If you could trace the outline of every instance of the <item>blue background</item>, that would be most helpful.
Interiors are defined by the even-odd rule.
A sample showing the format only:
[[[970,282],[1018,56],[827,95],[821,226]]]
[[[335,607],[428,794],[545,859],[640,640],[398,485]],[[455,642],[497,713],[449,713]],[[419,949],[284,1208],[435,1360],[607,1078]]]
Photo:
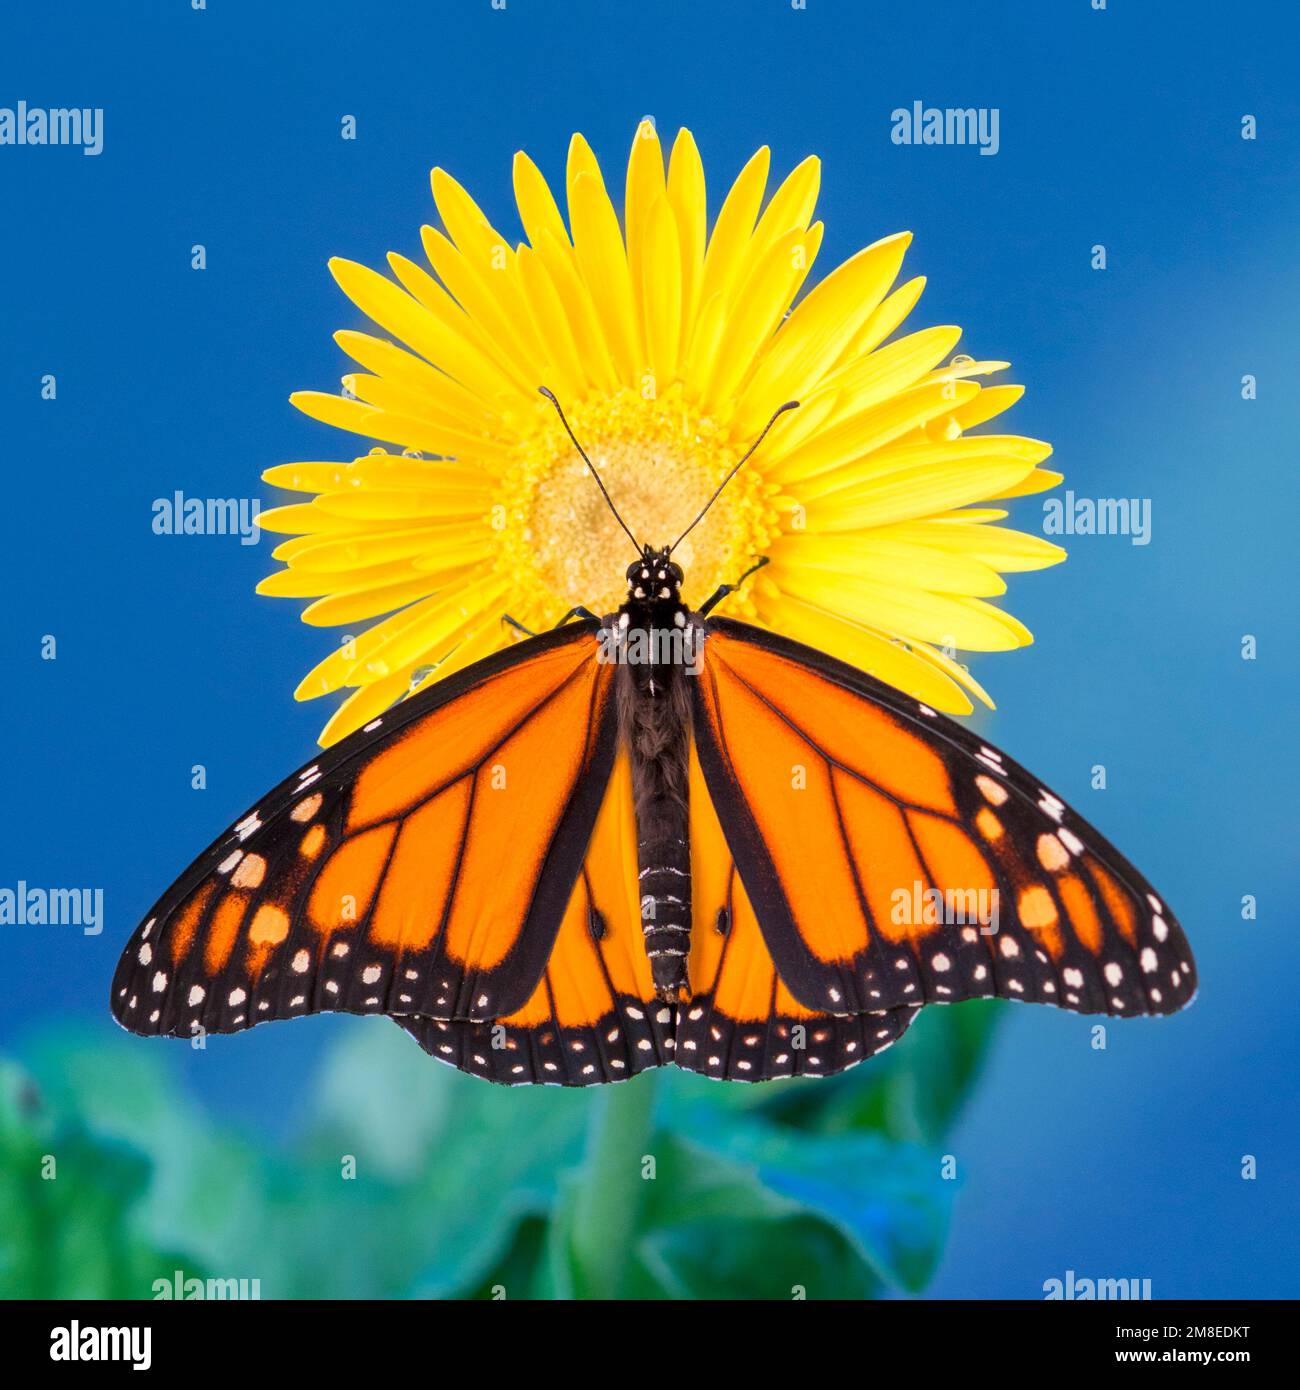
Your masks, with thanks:
[[[1011,581],[1009,604],[1039,639],[1028,651],[973,662],[1000,705],[981,727],[1125,848],[1178,909],[1201,963],[1201,999],[1176,1019],[1111,1024],[1105,1052],[1090,1047],[1092,1021],[1043,1009],[1013,1009],[952,1147],[966,1179],[936,1295],[1037,1297],[1051,1276],[1151,1277],[1155,1296],[1296,1295],[1297,1164],[1295,680],[1296,334],[1299,140],[1294,5],[1069,0],[899,5],[748,3],[439,3],[212,3],[202,13],[177,0],[122,8],[80,2],[10,11],[0,58],[0,104],[104,106],[105,152],[92,159],[73,149],[0,149],[0,417],[3,421],[5,730],[0,885],[103,886],[108,924],[98,939],[58,927],[1,927],[0,1046],[21,1054],[34,1029],[76,1020],[107,1033],[106,987],[123,940],[175,869],[313,748],[324,707],[294,704],[289,692],[331,639],[298,624],[293,605],[254,597],[271,546],[152,534],[154,497],[268,495],[260,470],[291,458],[343,457],[342,440],[287,407],[293,388],[334,389],[344,365],[328,334],[359,322],[324,270],[333,253],[378,265],[389,248],[417,257],[434,162],[454,172],[504,230],[513,230],[508,161],[521,144],[558,180],[570,131],[585,131],[617,188],[637,118],[695,131],[715,200],[752,150],[767,141],[782,172],[809,152],[824,158],[822,271],[869,241],[905,227],[917,234],[906,271],[931,277],[912,324],[962,323],[964,352],[1010,359],[1029,393],[1009,419],[1017,431],[1048,439],[1078,495],[1152,498],[1153,542],[1078,536],[1066,566]],[[178,1055],[208,1103],[252,1127],[291,1127],[305,1072],[349,1020],[317,1019]],[[1001,108],[1001,153],[891,145],[889,113],[914,102]],[[1026,530],[1042,522],[1038,498],[1016,508]],[[57,374],[57,401],[39,399],[44,373]],[[1258,921],[1241,920],[1242,894],[1258,897]],[[42,635],[58,637],[57,661],[40,660]],[[1242,114],[1258,117],[1258,140],[1241,140]],[[192,244],[207,246],[208,269],[190,270]],[[1093,243],[1107,246],[1107,270],[1089,268]],[[340,139],[342,115],[357,116],[358,140]],[[207,765],[208,789],[190,790],[194,763]],[[1245,633],[1258,637],[1258,660],[1240,659]],[[1241,400],[1245,373],[1258,377],[1259,399]],[[1258,1180],[1240,1178],[1244,1154],[1258,1157]],[[1090,790],[1095,763],[1106,765],[1108,790]]]

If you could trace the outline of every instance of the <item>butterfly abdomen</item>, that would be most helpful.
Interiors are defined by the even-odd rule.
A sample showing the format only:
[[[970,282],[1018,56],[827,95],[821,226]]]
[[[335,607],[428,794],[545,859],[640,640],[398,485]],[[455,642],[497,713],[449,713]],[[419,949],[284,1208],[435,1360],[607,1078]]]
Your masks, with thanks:
[[[645,947],[657,995],[676,1000],[688,993],[687,959],[690,951],[691,873],[689,845],[688,766],[690,707],[684,667],[676,664],[623,665],[618,672],[618,711],[621,739],[630,756],[637,827],[638,882]]]

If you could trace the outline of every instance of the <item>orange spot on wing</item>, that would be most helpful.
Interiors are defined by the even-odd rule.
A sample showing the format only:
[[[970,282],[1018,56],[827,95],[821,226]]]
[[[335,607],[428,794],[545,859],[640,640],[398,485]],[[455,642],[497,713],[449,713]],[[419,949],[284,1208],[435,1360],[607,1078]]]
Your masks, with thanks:
[[[1094,955],[1100,952],[1104,936],[1103,929],[1091,895],[1086,886],[1075,873],[1062,875],[1057,884],[1068,924],[1079,941]]]
[[[318,932],[325,933],[343,925],[360,920],[365,915],[374,894],[396,831],[395,824],[385,824],[366,831],[343,843],[326,863],[315,883],[308,902],[308,920]]]
[[[173,923],[169,937],[169,947],[173,966],[177,965],[189,953],[199,922],[215,888],[215,882],[210,879],[199,886],[190,897]]]
[[[962,827],[942,818],[911,812],[908,819],[929,871],[929,884],[942,893],[946,904],[966,922],[983,922],[982,906],[993,901],[992,895],[998,891],[994,874],[978,845]]]
[[[442,926],[448,894],[460,849],[469,801],[470,784],[467,779],[453,786],[418,810],[403,824],[371,923],[371,937],[377,945],[421,950],[427,947]]]
[[[217,905],[210,924],[204,952],[204,964],[209,975],[214,975],[224,968],[234,944],[249,901],[247,894],[231,892],[226,894]]]
[[[286,939],[290,925],[288,915],[278,906],[267,903],[259,907],[251,922],[248,937],[250,944],[254,946],[271,946],[279,944]]]
[[[1020,891],[1017,904],[1020,923],[1034,934],[1053,958],[1060,957],[1062,946],[1058,925],[1059,917],[1055,903],[1049,890],[1041,884],[1031,884]]]
[[[1132,946],[1136,946],[1136,917],[1132,901],[1108,870],[1098,861],[1090,857],[1086,861],[1089,870],[1100,892],[1106,907],[1126,941]]]
[[[323,825],[319,824],[311,827],[303,836],[299,848],[300,855],[308,859],[315,859],[324,845],[327,833]]]
[[[990,842],[995,841],[1003,835],[1003,827],[998,817],[986,808],[982,808],[976,815],[976,825],[981,835]]]
[[[1060,840],[1052,833],[1043,833],[1038,838],[1036,849],[1038,859],[1043,868],[1051,872],[1057,872],[1069,864],[1069,855]]]

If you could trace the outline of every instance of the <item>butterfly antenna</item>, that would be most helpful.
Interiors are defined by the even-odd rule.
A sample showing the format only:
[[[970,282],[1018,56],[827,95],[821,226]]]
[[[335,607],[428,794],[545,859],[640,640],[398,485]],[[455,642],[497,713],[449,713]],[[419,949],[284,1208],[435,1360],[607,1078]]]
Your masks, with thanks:
[[[642,547],[618,512],[595,466],[582,448],[571,427],[556,396],[547,387],[541,386],[538,391],[551,402],[576,449],[587,465],[613,515],[636,548],[638,555],[642,553]]]
[[[670,555],[703,518],[726,486],[744,464],[755,452],[782,413],[798,408],[800,403],[793,400],[780,405],[749,449],[733,467],[723,480],[700,512],[668,550]]]

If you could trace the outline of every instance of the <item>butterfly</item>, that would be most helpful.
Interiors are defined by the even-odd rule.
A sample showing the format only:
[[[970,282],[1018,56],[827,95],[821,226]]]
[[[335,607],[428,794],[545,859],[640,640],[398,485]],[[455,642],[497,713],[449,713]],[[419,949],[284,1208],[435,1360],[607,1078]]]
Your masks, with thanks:
[[[735,584],[691,610],[672,554],[792,401],[780,409],[680,538],[663,548],[637,542],[571,430],[570,436],[636,551],[619,612],[602,617],[584,610],[413,695],[293,774],[251,808],[181,875],[131,936],[112,981],[112,1014],[132,1033],[188,1037],[325,1011],[389,1015],[435,1058],[496,1083],[604,1084],[663,1064],[741,1082],[840,1073],[897,1042],[922,1006],[995,996],[1117,1016],[1175,1013],[1197,990],[1192,953],[1177,920],[1131,863],[1036,778],[962,726],[858,669],[774,632],[711,614]]]

